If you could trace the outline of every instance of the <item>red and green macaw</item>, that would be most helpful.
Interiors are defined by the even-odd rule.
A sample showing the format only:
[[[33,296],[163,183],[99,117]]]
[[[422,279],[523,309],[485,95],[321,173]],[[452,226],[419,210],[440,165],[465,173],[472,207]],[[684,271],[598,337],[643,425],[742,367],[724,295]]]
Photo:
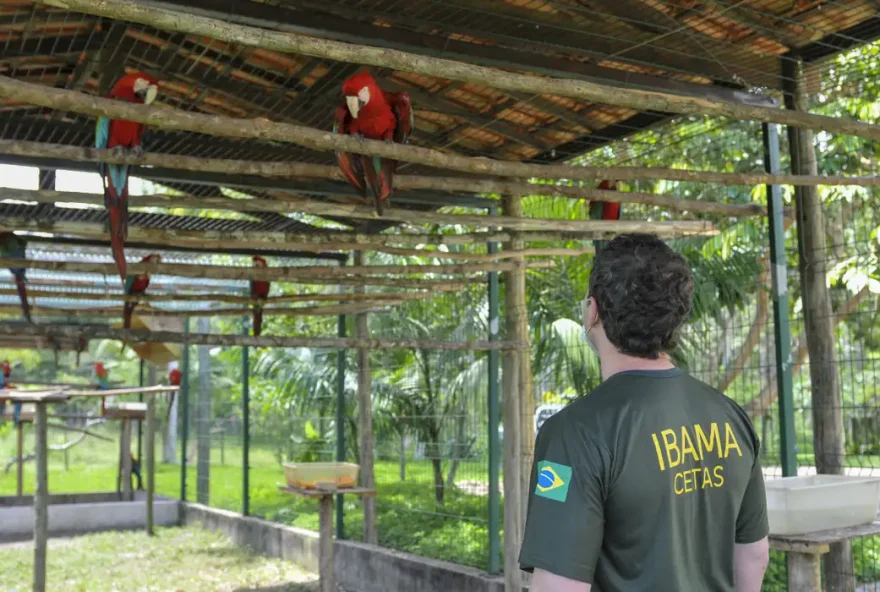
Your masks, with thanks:
[[[5,258],[25,260],[26,256],[26,241],[20,237],[10,232],[0,233],[0,256]],[[32,322],[28,300],[26,286],[26,277],[24,268],[10,268],[9,270],[15,279],[16,286],[21,303],[24,318],[29,322]]]
[[[93,364],[95,377],[95,382],[99,390],[109,390],[110,386],[109,381],[109,373],[105,367],[101,362],[96,362]],[[102,397],[101,402],[101,414],[103,417],[106,413],[106,397]]]
[[[3,362],[0,362],[0,389],[15,389],[15,387],[10,383],[11,367],[8,361],[4,360]],[[22,403],[13,403],[13,421],[16,425],[19,421]],[[4,415],[6,404],[6,400],[0,400],[0,416]]]
[[[593,201],[590,205],[589,215],[591,220],[619,220],[621,211],[621,202]],[[604,180],[598,185],[598,190],[617,191],[618,181],[613,181]],[[600,240],[594,240],[593,243],[597,252],[605,245],[606,241]]]
[[[122,281],[126,279],[126,263],[124,255],[124,245],[128,232],[128,189],[129,169],[128,165],[118,165],[100,163],[99,168],[104,188],[105,205],[108,211],[112,253]],[[130,151],[139,156],[143,154],[142,140],[146,126],[136,122],[99,117],[96,126],[95,146],[100,149],[112,149],[120,156]],[[109,94],[108,98],[148,105],[154,101],[158,92],[157,80],[147,74],[136,72],[124,76],[115,84]]]
[[[148,272],[145,273],[126,277],[124,293],[128,296],[134,296],[144,294],[150,282],[150,276]],[[123,325],[125,329],[130,329],[133,314],[138,302],[129,302],[127,301],[124,306],[123,315]],[[143,263],[161,263],[161,256],[157,254],[149,254],[140,261]]]
[[[336,109],[333,130],[336,133],[392,143],[406,144],[414,125],[414,117],[409,96],[406,92],[383,92],[368,71],[362,71],[347,79],[342,86],[345,102]],[[384,203],[393,193],[393,177],[398,161],[337,151],[337,160],[344,177],[364,198],[370,190],[374,198],[378,215],[382,214]]]
[[[269,294],[271,285],[270,282],[262,280],[252,280],[250,283],[251,298],[263,300],[267,298]],[[253,313],[253,332],[254,336],[260,336],[262,327],[263,315],[263,305],[255,303]],[[258,255],[253,255],[253,262],[255,268],[268,268],[267,263],[265,259]]]

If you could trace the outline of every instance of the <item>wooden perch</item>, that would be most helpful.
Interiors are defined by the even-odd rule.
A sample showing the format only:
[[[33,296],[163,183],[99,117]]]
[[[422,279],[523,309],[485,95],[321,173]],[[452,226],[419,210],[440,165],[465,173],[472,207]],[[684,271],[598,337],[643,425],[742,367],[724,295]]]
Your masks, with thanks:
[[[287,31],[278,31],[235,24],[218,19],[126,0],[45,0],[46,4],[74,11],[152,26],[164,30],[203,36],[236,45],[243,45],[276,51],[405,71],[452,80],[470,82],[508,91],[569,97],[595,103],[625,107],[640,111],[654,111],[665,113],[714,115],[743,120],[763,121],[830,132],[848,134],[876,140],[880,139],[880,126],[858,121],[743,104],[720,100],[619,87],[576,79],[553,78],[529,75],[390,49],[372,47],[319,38]],[[12,95],[16,100],[31,103],[31,98]]]
[[[230,247],[231,243],[239,247],[259,249],[266,248],[299,250],[320,252],[330,250],[375,250],[388,245],[456,245],[493,242],[507,242],[512,239],[510,232],[498,231],[450,234],[368,234],[332,231],[316,233],[292,233],[272,232],[172,230],[136,227],[129,227],[129,239],[133,241],[148,241],[170,246],[191,247],[195,245],[205,249]],[[86,222],[47,222],[37,221],[27,216],[0,218],[0,230],[13,231],[29,231],[108,239],[106,225]],[[517,235],[525,242],[584,241],[603,237],[604,232],[528,231]],[[667,226],[663,236],[669,238],[695,234],[695,229],[682,230],[675,226]],[[706,229],[698,234],[713,235],[718,233],[711,225],[705,224]]]
[[[426,299],[434,295],[432,292],[425,291],[409,292],[373,292],[365,294],[338,293],[304,294],[271,296],[263,301],[244,296],[236,296],[228,294],[207,293],[203,294],[143,294],[132,296],[127,296],[121,293],[90,293],[71,291],[45,290],[36,290],[29,288],[28,293],[29,298],[48,298],[66,300],[128,302],[216,302],[253,305],[261,302],[266,305],[286,303],[327,301],[352,302],[372,301],[378,304],[387,301],[397,302]],[[17,296],[17,290],[12,288],[0,288],[0,296]]]
[[[221,209],[232,209],[236,211],[252,211],[286,213],[304,213],[327,217],[347,217],[372,220],[384,220],[417,224],[436,224],[481,227],[494,226],[517,230],[559,230],[563,231],[616,233],[639,232],[662,234],[672,228],[676,231],[702,233],[712,228],[711,223],[700,221],[675,221],[671,222],[580,220],[463,214],[449,214],[393,208],[378,216],[373,206],[324,202],[302,199],[287,201],[201,197],[188,197],[161,195],[129,196],[129,206],[146,206]],[[99,206],[103,206],[104,197],[96,194],[39,190],[0,189],[0,199],[11,199],[41,203],[70,202]]]
[[[376,280],[388,280],[388,285],[402,286],[405,279],[368,277],[367,274],[468,274],[477,272],[508,271],[518,267],[547,269],[555,267],[555,262],[551,260],[528,261],[530,262],[514,261],[493,263],[422,265],[353,266],[343,267],[328,266],[278,267],[257,268],[253,267],[192,264],[154,263],[128,263],[128,274],[145,273],[183,277],[235,280],[259,280],[305,282],[316,280],[351,285],[387,285],[376,284]],[[0,268],[21,267],[28,269],[112,275],[116,266],[111,263],[97,263],[77,261],[50,261],[29,259],[23,260],[0,258]]]
[[[545,165],[495,160],[479,157],[467,157],[409,144],[405,145],[372,140],[360,140],[350,136],[264,119],[244,119],[202,114],[167,108],[130,103],[97,97],[75,91],[48,87],[0,76],[0,98],[14,98],[29,104],[91,115],[142,122],[152,127],[236,138],[253,138],[292,143],[316,150],[360,153],[439,168],[479,174],[508,177],[583,180],[596,181],[595,169],[564,165]],[[689,171],[681,171],[684,177],[692,176]],[[798,112],[798,116],[816,117]]]
[[[129,345],[137,343],[175,343],[192,345],[342,349],[427,349],[451,351],[479,351],[516,349],[529,346],[507,341],[487,341],[453,342],[433,340],[364,339],[342,338],[272,336],[262,335],[258,337],[253,336],[114,329],[107,327],[54,324],[33,325],[20,323],[0,322],[0,335],[20,335],[83,338],[87,340],[108,339],[123,341]],[[0,398],[20,399],[30,402],[34,397],[23,396],[15,391],[0,391]],[[38,394],[42,396],[52,396],[64,399],[68,397],[67,393],[50,392]]]
[[[177,154],[144,153],[140,158],[132,155],[117,156],[111,150],[14,140],[0,140],[0,154],[59,159],[82,162],[99,162],[156,167],[234,175],[247,175],[274,178],[313,178],[344,181],[337,166],[297,162],[272,162],[200,158]],[[727,204],[716,201],[690,200],[661,194],[599,190],[595,188],[475,178],[405,175],[397,175],[394,179],[395,188],[403,190],[432,190],[476,194],[546,195],[598,201],[615,201],[659,206],[672,210],[719,214],[733,216],[763,215],[767,209],[760,204]],[[576,173],[592,175],[588,180],[615,179],[623,181],[648,180],[662,180],[709,183],[730,186],[782,185],[801,186],[880,186],[880,176],[842,176],[771,174],[762,172],[736,173],[648,167],[579,167]]]
[[[374,312],[400,304],[403,300],[388,300],[381,302],[364,302],[342,305],[286,308],[268,307],[263,309],[264,316],[291,316],[289,317],[354,314],[360,312]],[[216,317],[243,317],[251,314],[251,308],[239,308],[170,310],[151,308],[140,308],[136,313],[140,318],[159,317],[182,318]],[[122,308],[91,307],[65,308],[32,306],[31,313],[36,316],[64,316],[74,318],[121,318]],[[19,306],[0,306],[0,314],[16,314],[22,312]]]

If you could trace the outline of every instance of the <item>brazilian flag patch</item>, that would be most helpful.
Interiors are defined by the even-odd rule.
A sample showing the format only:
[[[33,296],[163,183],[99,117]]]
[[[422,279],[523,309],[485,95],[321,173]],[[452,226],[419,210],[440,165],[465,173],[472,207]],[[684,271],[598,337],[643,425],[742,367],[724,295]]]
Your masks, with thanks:
[[[572,468],[568,466],[555,463],[548,461],[540,461],[537,466],[538,476],[535,494],[539,496],[561,502],[565,502],[566,500],[572,475]]]

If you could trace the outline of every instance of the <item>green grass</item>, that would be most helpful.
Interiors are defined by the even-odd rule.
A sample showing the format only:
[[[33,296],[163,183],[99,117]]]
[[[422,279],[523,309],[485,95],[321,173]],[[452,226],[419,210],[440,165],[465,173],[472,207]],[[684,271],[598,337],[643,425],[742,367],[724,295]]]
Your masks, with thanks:
[[[377,461],[375,469],[378,493],[378,522],[379,542],[384,546],[425,556],[484,568],[488,567],[488,546],[487,499],[485,495],[473,495],[460,491],[447,491],[444,504],[440,505],[434,500],[431,463],[423,460],[410,460],[407,465],[407,481],[399,481],[398,464],[393,461]],[[279,493],[277,485],[284,481],[283,472],[269,448],[254,445],[251,450],[250,491],[250,510],[252,515],[310,530],[318,530],[317,504],[312,500]],[[49,492],[66,492],[115,491],[117,444],[88,439],[69,451],[67,467],[62,452],[51,452],[49,466]],[[226,444],[223,465],[219,445],[216,441],[211,453],[209,492],[211,506],[241,513],[243,495],[242,486],[241,447]],[[180,494],[180,469],[179,465],[156,463],[156,492],[176,499]],[[361,538],[363,519],[359,501],[349,495],[345,499],[346,538],[357,540]],[[459,472],[459,480],[486,481],[484,464],[467,464]],[[0,495],[15,494],[15,472],[14,468],[7,475],[0,471]],[[197,467],[190,465],[187,471],[187,500],[197,500]],[[8,433],[0,438],[0,463],[14,455],[14,438]],[[25,465],[24,492],[31,493],[34,488],[34,467],[32,462]],[[117,432],[102,427],[100,433],[115,437]],[[33,449],[28,432],[26,449]],[[157,445],[157,459],[161,458],[161,445]]]
[[[53,539],[49,541],[47,567],[47,590],[96,591],[102,590],[214,592],[227,591],[316,592],[315,578],[289,562],[264,557],[234,545],[229,539],[219,534],[193,527],[158,529],[156,537],[149,537],[141,532],[109,532],[67,539]],[[33,547],[29,544],[0,546],[3,559],[3,575],[0,588],[12,592],[32,589]]]

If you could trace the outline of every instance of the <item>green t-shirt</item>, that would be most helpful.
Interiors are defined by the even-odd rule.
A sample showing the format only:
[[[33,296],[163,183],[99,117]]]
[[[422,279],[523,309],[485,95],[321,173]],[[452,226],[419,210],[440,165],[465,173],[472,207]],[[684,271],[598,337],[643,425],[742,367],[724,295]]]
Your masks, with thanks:
[[[759,441],[746,412],[723,394],[677,369],[654,371],[628,371],[613,375],[588,396],[574,402],[544,423],[537,437],[520,565],[526,572],[539,568],[568,578],[593,584],[593,592],[685,591],[734,592],[733,544],[757,542],[768,534],[765,491],[759,456]]]

